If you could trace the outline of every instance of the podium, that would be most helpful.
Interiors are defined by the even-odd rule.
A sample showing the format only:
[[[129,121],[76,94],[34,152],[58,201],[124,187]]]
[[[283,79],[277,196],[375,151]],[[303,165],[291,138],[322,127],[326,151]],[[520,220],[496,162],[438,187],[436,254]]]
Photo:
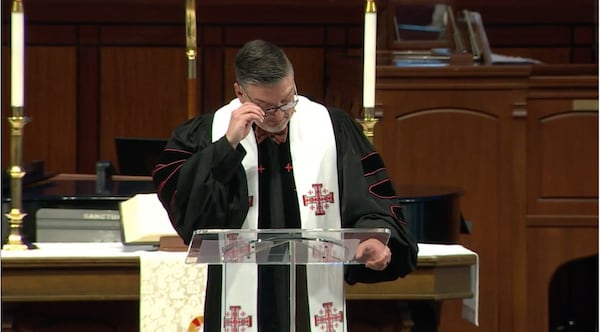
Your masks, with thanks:
[[[339,265],[364,264],[355,258],[356,249],[362,241],[374,238],[387,245],[391,232],[385,228],[371,228],[367,229],[258,229],[251,230],[237,229],[208,229],[196,230],[189,245],[185,263],[197,264],[221,265],[224,279],[234,270],[236,265],[289,265],[290,301],[290,331],[295,332],[296,298],[296,265]],[[329,328],[335,318],[335,323],[345,331],[346,320],[326,310],[326,318],[315,317],[316,323]],[[341,300],[345,299],[344,294],[343,280],[340,280],[340,288]],[[235,316],[236,323],[240,323],[243,317]],[[227,287],[223,287],[223,293],[226,298]],[[243,323],[252,324],[251,320]],[[343,272],[339,278],[343,279]]]

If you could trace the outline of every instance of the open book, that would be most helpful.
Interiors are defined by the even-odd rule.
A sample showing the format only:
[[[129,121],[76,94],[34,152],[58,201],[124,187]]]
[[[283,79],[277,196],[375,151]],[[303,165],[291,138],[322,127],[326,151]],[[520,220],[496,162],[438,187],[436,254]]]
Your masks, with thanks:
[[[125,244],[159,244],[161,236],[178,236],[169,219],[166,211],[159,200],[156,193],[150,193],[148,194],[137,194],[133,197],[120,203],[120,207],[122,234],[122,242]]]

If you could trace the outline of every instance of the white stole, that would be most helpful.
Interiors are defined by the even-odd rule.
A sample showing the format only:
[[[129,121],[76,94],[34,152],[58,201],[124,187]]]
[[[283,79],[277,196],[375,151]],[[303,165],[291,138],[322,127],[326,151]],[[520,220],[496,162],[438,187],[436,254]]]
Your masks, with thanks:
[[[289,124],[289,138],[292,162],[302,229],[341,229],[339,191],[337,172],[336,141],[329,113],[324,106],[312,102],[299,95],[299,102]],[[309,298],[309,317],[312,331],[330,331],[343,332],[347,330],[344,294],[343,264],[334,265],[307,265],[307,283]],[[257,332],[257,266],[251,263],[228,264],[223,280],[222,315],[221,320],[223,331],[237,331],[237,327],[244,327],[246,332]],[[260,199],[258,195],[258,146],[254,135],[252,131],[240,142],[247,152],[242,164],[246,172],[248,192],[253,201],[241,229],[258,229],[258,210]],[[234,99],[215,113],[212,128],[212,142],[217,141],[226,133],[232,112],[240,106],[240,100]]]

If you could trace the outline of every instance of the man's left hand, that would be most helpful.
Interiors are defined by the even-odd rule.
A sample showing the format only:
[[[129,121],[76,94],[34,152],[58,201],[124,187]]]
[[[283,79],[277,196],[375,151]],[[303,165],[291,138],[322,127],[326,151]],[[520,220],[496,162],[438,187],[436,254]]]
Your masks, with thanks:
[[[366,267],[377,271],[382,271],[388,266],[391,261],[391,252],[389,248],[380,241],[376,239],[367,239],[359,244],[356,251],[356,260],[365,264]]]

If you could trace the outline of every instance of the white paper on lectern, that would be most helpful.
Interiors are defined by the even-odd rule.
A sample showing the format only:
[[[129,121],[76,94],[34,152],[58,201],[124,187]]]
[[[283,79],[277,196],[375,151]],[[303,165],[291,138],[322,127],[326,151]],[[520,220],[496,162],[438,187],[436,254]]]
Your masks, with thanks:
[[[161,236],[178,236],[170,221],[167,213],[158,198],[156,193],[149,193],[147,194],[137,194],[133,197],[120,203],[121,223],[122,227],[123,243],[128,244],[158,244]]]

